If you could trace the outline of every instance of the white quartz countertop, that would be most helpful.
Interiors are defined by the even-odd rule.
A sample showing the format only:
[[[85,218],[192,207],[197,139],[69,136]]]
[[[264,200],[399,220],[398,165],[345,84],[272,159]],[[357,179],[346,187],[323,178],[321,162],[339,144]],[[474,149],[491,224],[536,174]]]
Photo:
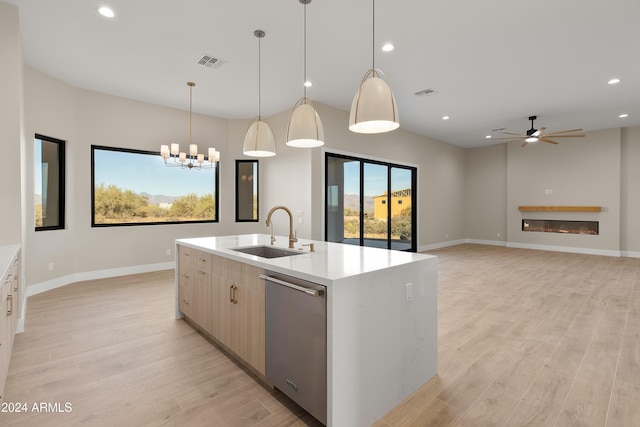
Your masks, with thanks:
[[[20,249],[20,245],[0,245],[0,278],[5,276],[6,273],[10,270],[12,261],[17,253]]]
[[[314,243],[315,252],[310,252],[309,246],[303,246],[303,254],[270,259],[231,250],[237,248],[262,245],[270,246],[270,234],[249,234],[239,235],[178,239],[176,243],[262,268],[316,282],[325,285],[329,285],[334,281],[349,277],[386,269],[410,263],[431,259],[436,260],[435,256],[406,252],[328,242],[300,239],[295,244],[296,251],[304,244]],[[288,236],[276,236],[274,247],[288,249]]]

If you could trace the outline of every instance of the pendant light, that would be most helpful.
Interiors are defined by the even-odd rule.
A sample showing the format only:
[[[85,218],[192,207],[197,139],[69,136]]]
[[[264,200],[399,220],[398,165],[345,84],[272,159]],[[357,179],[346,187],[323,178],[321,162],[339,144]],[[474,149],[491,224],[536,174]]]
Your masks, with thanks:
[[[273,132],[268,124],[262,120],[261,113],[261,47],[260,40],[265,36],[265,32],[261,30],[254,30],[254,36],[258,38],[258,115],[251,123],[245,135],[243,147],[243,154],[247,156],[258,157],[268,157],[276,155],[276,144]]]
[[[317,112],[310,101],[307,97],[306,92],[308,84],[306,72],[307,68],[307,33],[306,24],[307,20],[306,7],[313,0],[299,0],[300,3],[304,5],[304,86],[303,98],[299,99],[294,106],[287,129],[286,144],[293,147],[310,148],[321,146],[324,144],[324,134],[321,120]]]
[[[382,71],[375,68],[375,0],[372,0],[373,6],[373,40],[372,67],[364,76],[352,103],[349,122],[349,129],[354,132],[367,134],[382,133],[394,130],[399,127],[398,112],[395,99],[386,77]]]

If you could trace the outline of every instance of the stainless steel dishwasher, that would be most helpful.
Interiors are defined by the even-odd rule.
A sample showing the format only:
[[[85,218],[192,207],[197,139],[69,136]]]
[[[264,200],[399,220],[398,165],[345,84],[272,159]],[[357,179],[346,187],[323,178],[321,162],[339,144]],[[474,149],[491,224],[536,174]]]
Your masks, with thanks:
[[[279,273],[267,271],[261,276],[266,282],[266,379],[297,403],[314,417],[326,425],[327,409],[327,380],[326,319],[326,287]]]

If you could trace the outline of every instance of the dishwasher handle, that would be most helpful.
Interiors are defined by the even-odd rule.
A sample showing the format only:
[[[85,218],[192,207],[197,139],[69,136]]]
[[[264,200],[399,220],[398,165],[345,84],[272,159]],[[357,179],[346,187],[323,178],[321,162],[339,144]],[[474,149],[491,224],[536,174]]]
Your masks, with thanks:
[[[291,288],[298,291],[303,292],[311,296],[316,297],[323,296],[326,291],[319,289],[313,289],[304,287],[273,277],[262,274],[258,275],[262,279],[284,286]]]

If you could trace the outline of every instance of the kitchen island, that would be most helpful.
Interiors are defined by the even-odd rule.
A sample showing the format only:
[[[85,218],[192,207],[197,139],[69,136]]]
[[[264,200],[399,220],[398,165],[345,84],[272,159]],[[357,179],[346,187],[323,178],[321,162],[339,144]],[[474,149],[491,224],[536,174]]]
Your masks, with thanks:
[[[437,257],[427,255],[300,239],[293,250],[303,252],[297,255],[268,258],[239,252],[233,249],[257,246],[270,246],[287,251],[288,237],[277,236],[273,246],[267,234],[254,234],[184,239],[176,240],[176,255],[191,251],[212,256],[213,276],[216,269],[230,269],[230,265],[241,266],[247,281],[261,280],[254,276],[266,270],[312,282],[326,287],[327,410],[325,423],[329,426],[369,426],[435,375],[437,370]],[[257,283],[248,286],[253,302],[249,314],[263,319],[254,319],[255,328],[264,328],[264,300],[260,306],[261,292]],[[176,259],[176,318],[181,318],[187,308],[179,298],[181,259]],[[263,375],[264,355],[254,355],[255,349],[246,352],[256,360],[248,364]],[[216,312],[198,323],[211,324],[210,333],[216,337]],[[214,290],[193,299],[198,303],[207,298],[214,300],[223,296]],[[223,297],[234,302],[233,288],[231,297]],[[232,349],[242,360],[247,358]],[[314,252],[309,250],[313,242]]]

